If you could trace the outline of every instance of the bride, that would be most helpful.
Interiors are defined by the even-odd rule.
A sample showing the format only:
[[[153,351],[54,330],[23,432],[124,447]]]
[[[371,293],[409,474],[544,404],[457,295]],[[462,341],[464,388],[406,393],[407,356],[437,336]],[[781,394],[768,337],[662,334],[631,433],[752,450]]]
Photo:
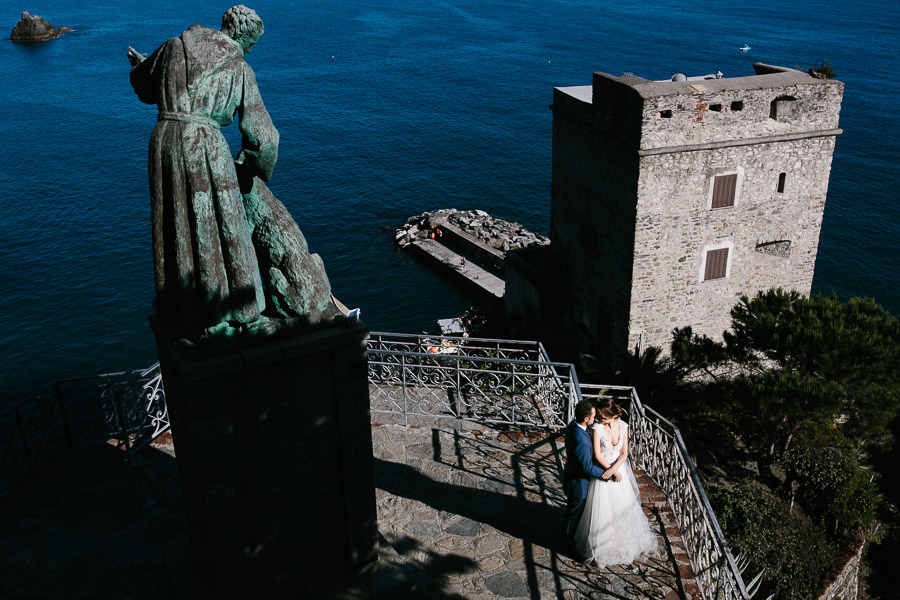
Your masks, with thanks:
[[[611,565],[627,564],[652,555],[657,550],[657,536],[651,531],[649,523],[640,506],[638,488],[628,460],[628,425],[619,419],[623,410],[610,398],[599,398],[596,402],[596,420],[590,431],[593,445],[594,460],[607,470],[601,479],[592,479],[589,487],[584,511],[576,529],[575,538],[576,547],[588,561],[594,561],[599,568]]]

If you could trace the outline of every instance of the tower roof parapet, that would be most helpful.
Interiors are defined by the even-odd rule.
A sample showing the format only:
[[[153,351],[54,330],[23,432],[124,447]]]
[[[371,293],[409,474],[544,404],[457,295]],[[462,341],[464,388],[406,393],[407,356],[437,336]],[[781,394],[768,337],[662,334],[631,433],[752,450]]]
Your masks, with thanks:
[[[630,74],[615,76],[601,72],[594,73],[592,85],[567,88],[555,88],[553,108],[584,120],[606,137],[644,153],[656,153],[676,149],[706,148],[710,145],[760,143],[768,140],[840,134],[839,115],[844,83],[836,80],[824,80],[795,69],[755,63],[755,75],[727,78],[720,74],[692,77],[677,74],[672,80],[654,81]]]

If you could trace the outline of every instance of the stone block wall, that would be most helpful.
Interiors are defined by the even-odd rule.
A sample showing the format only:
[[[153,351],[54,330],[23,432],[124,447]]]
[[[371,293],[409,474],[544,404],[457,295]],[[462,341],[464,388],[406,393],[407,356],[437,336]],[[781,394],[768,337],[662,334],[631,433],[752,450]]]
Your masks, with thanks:
[[[857,600],[858,596],[859,570],[865,543],[863,540],[854,553],[850,555],[844,566],[818,600]]]
[[[206,589],[200,597],[314,597],[310,590],[348,580],[374,560],[377,531],[368,393],[366,346],[368,331],[363,324],[324,326],[300,334],[228,350],[209,356],[196,356],[171,338],[154,318],[154,328],[167,395],[194,568]]]
[[[695,332],[717,337],[730,325],[730,310],[742,295],[777,287],[810,293],[843,93],[843,83],[817,79],[795,70],[756,64],[756,76],[655,82],[629,75],[620,78],[596,72],[592,85],[554,90],[554,117],[551,246],[564,283],[558,291],[563,324],[572,334],[580,351],[609,354],[633,348],[638,341],[667,349],[673,327],[692,326]],[[736,188],[734,206],[712,208],[715,176],[735,174]],[[704,266],[710,250],[728,248],[726,277],[704,280]]]
[[[680,82],[655,82],[631,76],[615,77],[602,73],[594,74],[593,95],[595,108],[607,115],[605,119],[612,123],[632,122],[631,129],[617,124],[610,134],[622,142],[643,150],[669,148],[717,143],[732,143],[772,136],[817,133],[837,129],[844,83],[833,80],[821,80],[799,71],[756,64],[757,71],[766,71],[765,75]],[[631,94],[610,90],[624,86],[631,90]],[[640,132],[636,139],[633,130],[637,125]],[[618,136],[616,131],[628,131]]]
[[[551,223],[551,248],[560,284],[557,292],[560,312],[564,315],[562,326],[575,332],[575,350],[594,353],[599,345],[604,353],[624,348],[627,342],[639,167],[637,156],[607,142],[586,119],[591,118],[590,104],[574,101],[565,89],[556,89],[554,98],[553,157]]]
[[[630,325],[632,332],[644,331],[644,343],[667,347],[673,327],[692,326],[695,332],[718,338],[730,324],[730,310],[742,294],[753,295],[759,290],[780,287],[810,294],[835,138],[828,136],[694,151],[657,154],[641,157],[633,265]],[[724,208],[709,208],[713,176],[731,172],[739,174],[735,206]],[[707,249],[730,247],[729,274],[724,278],[704,281],[702,269]]]

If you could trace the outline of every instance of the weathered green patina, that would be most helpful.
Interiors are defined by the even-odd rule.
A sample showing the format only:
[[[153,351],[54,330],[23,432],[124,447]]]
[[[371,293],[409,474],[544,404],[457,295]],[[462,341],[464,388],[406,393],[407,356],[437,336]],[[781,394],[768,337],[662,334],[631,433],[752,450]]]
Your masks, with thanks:
[[[258,260],[267,298],[267,314],[286,318],[302,317],[312,323],[331,318],[334,308],[331,298],[331,287],[319,254],[309,254],[307,243],[298,226],[282,203],[275,197],[261,178],[252,176],[238,163],[238,175],[243,193],[243,202],[251,232],[251,238]]]
[[[191,339],[248,330],[267,331],[273,327],[260,325],[268,319],[299,317],[312,324],[332,314],[330,286],[319,256],[309,254],[305,240],[290,215],[264,184],[271,177],[277,158],[279,136],[261,98],[253,71],[243,58],[264,32],[262,22],[254,11],[239,4],[225,12],[221,32],[196,24],[179,36],[169,40],[147,58],[129,47],[131,85],[142,102],[159,106],[158,122],[151,135],[149,165],[157,312],[165,324]],[[241,150],[235,161],[220,128],[231,124],[237,112],[242,137]]]

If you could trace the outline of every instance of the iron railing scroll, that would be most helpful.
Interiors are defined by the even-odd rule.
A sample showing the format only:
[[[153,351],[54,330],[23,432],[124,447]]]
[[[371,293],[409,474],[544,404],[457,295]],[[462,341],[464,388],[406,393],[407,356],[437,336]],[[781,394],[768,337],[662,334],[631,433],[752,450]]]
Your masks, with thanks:
[[[368,360],[371,410],[375,413],[391,413],[403,415],[406,423],[409,415],[466,419],[483,423],[523,428],[557,430],[565,427],[577,389],[577,377],[571,364],[549,362],[541,344],[510,340],[415,335],[373,332],[368,343]]]
[[[695,467],[688,453],[679,429],[651,408],[643,405],[633,387],[581,385],[581,394],[586,397],[611,396],[625,410],[629,426],[629,455],[634,464],[642,469],[663,491],[673,512],[686,547],[703,598],[709,600],[750,600],[749,595],[705,492]]]
[[[129,459],[141,448],[168,429],[170,425],[158,362],[147,369],[57,381],[48,385],[22,402],[0,414],[0,492],[4,491],[44,461],[61,452],[74,452],[112,441],[125,450]]]

